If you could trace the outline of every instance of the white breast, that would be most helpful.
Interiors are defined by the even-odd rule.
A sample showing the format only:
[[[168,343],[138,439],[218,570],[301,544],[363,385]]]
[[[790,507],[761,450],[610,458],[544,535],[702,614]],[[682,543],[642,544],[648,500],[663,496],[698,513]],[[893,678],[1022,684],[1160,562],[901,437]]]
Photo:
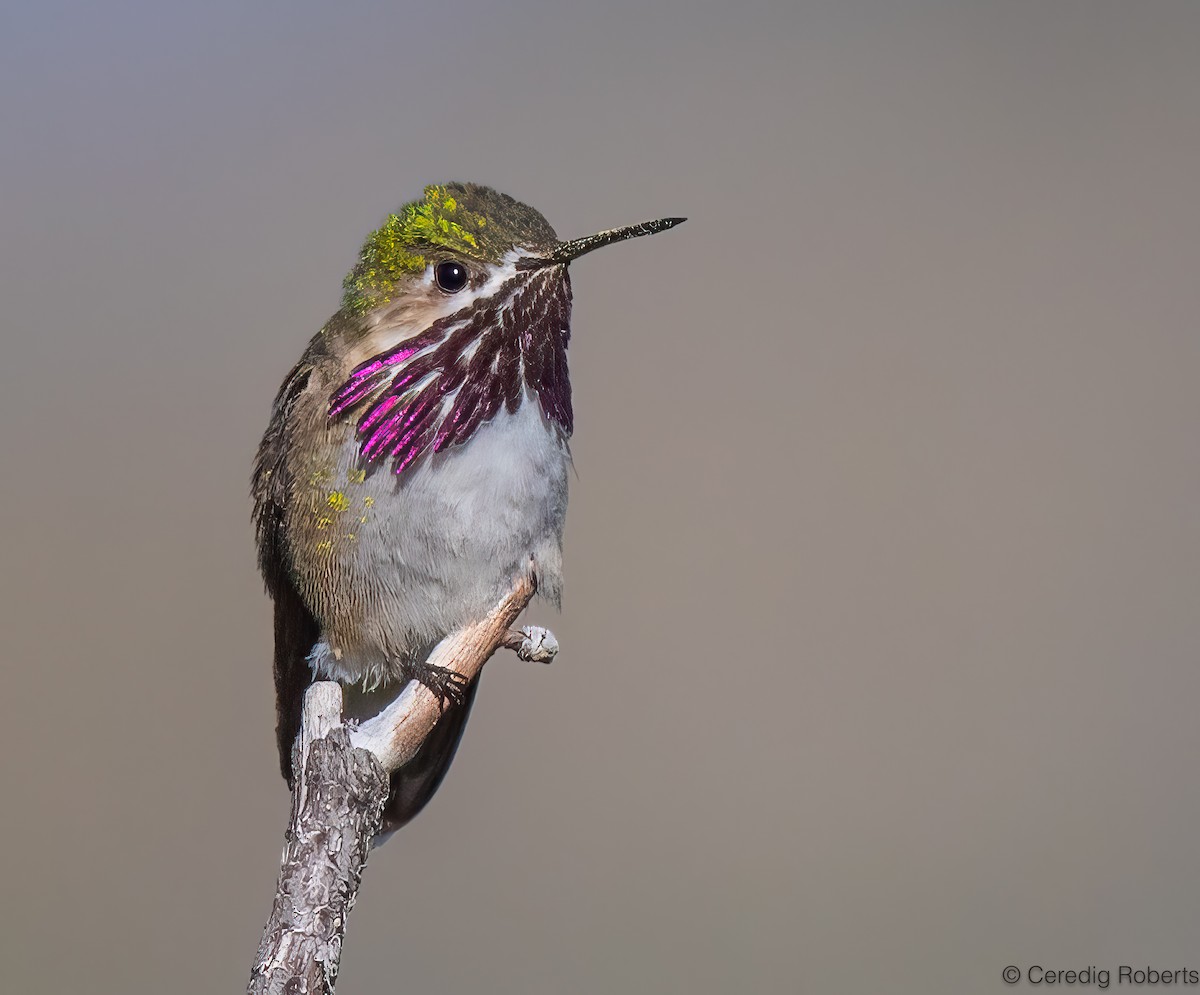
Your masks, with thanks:
[[[503,410],[462,446],[435,455],[427,454],[400,478],[382,467],[363,482],[356,502],[366,508],[351,548],[342,550],[340,583],[349,586],[337,600],[349,609],[326,613],[324,638],[313,655],[314,668],[329,677],[372,684],[399,676],[404,664],[461,625],[483,616],[499,599],[532,554],[538,565],[541,594],[557,603],[562,585],[561,541],[566,510],[569,449],[560,429],[544,417],[536,399],[529,391],[515,414]],[[348,447],[345,472],[352,473],[356,447]]]

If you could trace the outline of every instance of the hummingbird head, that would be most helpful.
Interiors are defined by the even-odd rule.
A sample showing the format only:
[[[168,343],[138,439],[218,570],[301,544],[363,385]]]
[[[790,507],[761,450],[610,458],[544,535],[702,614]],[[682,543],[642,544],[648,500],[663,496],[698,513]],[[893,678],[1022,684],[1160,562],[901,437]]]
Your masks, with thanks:
[[[405,296],[437,291],[447,296],[458,293],[472,283],[479,287],[518,247],[528,253],[550,253],[558,243],[554,230],[538,211],[490,188],[473,184],[450,184],[426,186],[423,198],[407,204],[392,214],[364,241],[356,267],[344,279],[343,309],[365,315]]]
[[[514,414],[527,397],[536,399],[545,417],[569,437],[573,423],[566,353],[570,332],[571,288],[567,268],[570,261],[605,244],[671,228],[685,219],[672,218],[610,230],[564,243],[538,211],[488,187],[458,183],[426,187],[423,197],[392,213],[364,242],[357,264],[344,281],[342,316],[380,349],[354,368],[329,401],[331,422],[359,412],[357,431],[363,468],[371,469],[390,458],[395,472],[401,475],[426,453],[435,454],[466,441],[504,407]]]

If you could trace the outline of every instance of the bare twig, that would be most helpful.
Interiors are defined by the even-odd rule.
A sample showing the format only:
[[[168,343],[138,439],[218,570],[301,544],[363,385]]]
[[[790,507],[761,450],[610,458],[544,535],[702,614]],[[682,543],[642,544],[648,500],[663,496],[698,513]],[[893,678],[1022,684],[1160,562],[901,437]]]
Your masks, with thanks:
[[[296,778],[291,819],[286,837],[275,900],[252,971],[248,993],[333,993],[338,971],[347,915],[355,900],[361,874],[372,840],[379,828],[388,790],[388,777],[372,754],[352,748],[341,717],[342,690],[335,682],[320,682],[310,687],[305,696],[302,730],[294,749]]]
[[[376,716],[360,724],[351,734],[351,743],[373,753],[389,773],[404,765],[414,756],[442,713],[437,695],[421,684],[411,681],[400,696]],[[429,657],[428,664],[452,670],[471,681],[477,677],[484,663],[505,641],[509,629],[534,594],[536,586],[530,573],[518,579],[507,595],[482,621],[466,627],[443,640]]]
[[[330,681],[313,684],[305,695],[302,729],[294,748],[295,781],[291,819],[286,837],[275,901],[259,947],[248,988],[249,995],[333,994],[348,914],[354,903],[363,867],[380,823],[389,788],[389,775],[413,757],[442,714],[438,696],[414,681],[380,714],[350,731],[342,722],[342,687]],[[436,647],[427,662],[457,672],[469,682],[475,680],[484,664],[500,646],[510,646],[526,659],[549,660],[558,649],[551,633],[533,628],[513,633],[510,628],[537,590],[532,568],[483,620],[451,634]]]

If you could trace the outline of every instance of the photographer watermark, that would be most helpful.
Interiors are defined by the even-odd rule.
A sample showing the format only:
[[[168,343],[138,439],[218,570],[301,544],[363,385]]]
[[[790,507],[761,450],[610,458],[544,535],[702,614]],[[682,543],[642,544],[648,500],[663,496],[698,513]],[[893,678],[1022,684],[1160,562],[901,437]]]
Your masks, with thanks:
[[[1005,984],[1014,985],[1023,982],[1035,986],[1074,986],[1107,989],[1115,982],[1119,986],[1170,986],[1181,985],[1200,986],[1200,969],[1183,968],[1162,970],[1149,967],[1137,967],[1122,965],[1114,969],[1102,968],[1092,965],[1080,968],[1063,969],[1036,964],[1023,969],[1015,965],[1007,965],[1000,974]]]

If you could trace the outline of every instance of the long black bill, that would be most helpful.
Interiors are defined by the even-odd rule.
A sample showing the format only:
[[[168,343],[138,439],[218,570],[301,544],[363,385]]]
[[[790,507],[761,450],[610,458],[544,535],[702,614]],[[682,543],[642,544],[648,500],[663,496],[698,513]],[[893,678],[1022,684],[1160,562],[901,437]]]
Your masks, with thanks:
[[[566,263],[594,250],[612,243],[664,231],[684,222],[687,218],[666,218],[604,231],[570,241],[560,243],[545,259],[545,264]]]

